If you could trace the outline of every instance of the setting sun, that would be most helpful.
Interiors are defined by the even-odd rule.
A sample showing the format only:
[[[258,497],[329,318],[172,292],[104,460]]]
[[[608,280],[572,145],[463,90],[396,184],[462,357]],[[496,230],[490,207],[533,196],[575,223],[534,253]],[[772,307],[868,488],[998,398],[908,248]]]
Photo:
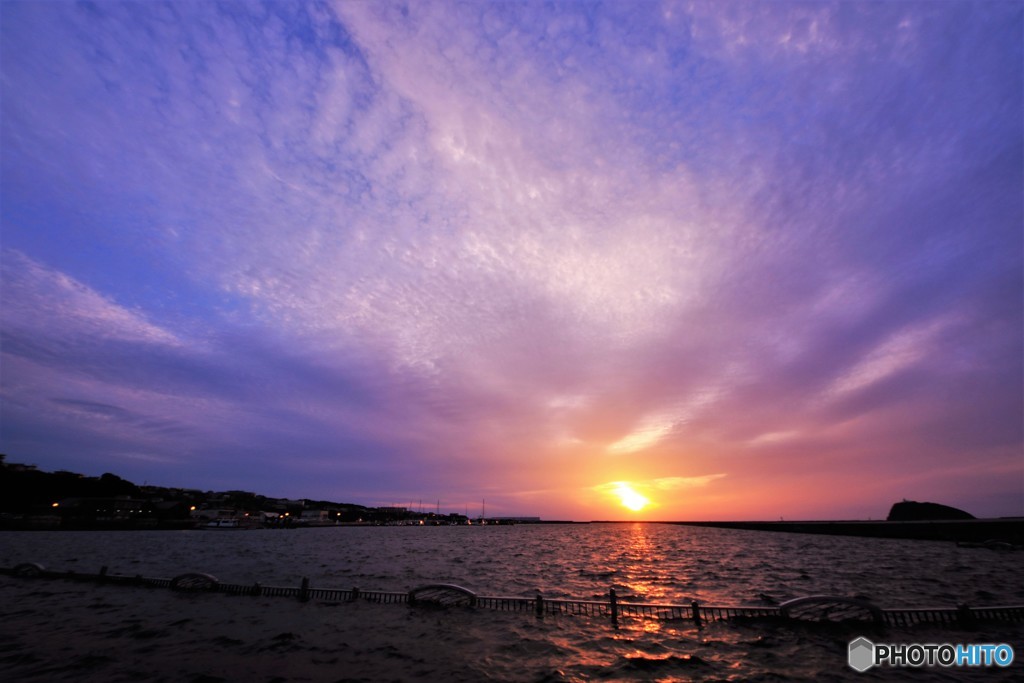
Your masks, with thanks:
[[[637,492],[628,484],[624,482],[619,482],[615,489],[615,493],[619,496],[621,504],[625,507],[633,511],[640,511],[650,503],[649,499]]]

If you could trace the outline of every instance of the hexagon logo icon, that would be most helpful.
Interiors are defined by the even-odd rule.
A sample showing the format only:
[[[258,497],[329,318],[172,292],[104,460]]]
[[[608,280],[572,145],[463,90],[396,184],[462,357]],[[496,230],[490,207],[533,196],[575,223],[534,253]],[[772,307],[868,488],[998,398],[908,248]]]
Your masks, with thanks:
[[[859,672],[864,672],[873,666],[874,662],[874,644],[869,640],[864,637],[859,637],[849,643],[848,656],[848,662],[850,667]]]

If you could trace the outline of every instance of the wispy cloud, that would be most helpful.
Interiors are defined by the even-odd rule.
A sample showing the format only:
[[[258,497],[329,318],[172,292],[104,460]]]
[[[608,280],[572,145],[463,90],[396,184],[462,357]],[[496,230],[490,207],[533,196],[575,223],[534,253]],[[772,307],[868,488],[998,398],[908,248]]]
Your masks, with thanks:
[[[1022,445],[1022,240],[1021,9],[1011,4],[799,3],[401,4],[342,2],[330,4],[2,4],[2,19],[3,367],[3,446],[9,456],[72,467],[102,461],[104,449],[140,454],[126,475],[219,481],[292,495],[382,501],[442,497],[462,506],[486,492],[489,509],[560,516],[604,516],[591,498],[602,481],[638,481],[670,516],[725,516],[850,514],[938,490],[975,511],[1020,492],[1002,473]],[[853,462],[891,469],[897,455],[905,465],[886,487],[856,473]],[[818,489],[846,482],[837,499],[798,502],[810,479]],[[689,494],[671,504],[667,482],[684,482]]]

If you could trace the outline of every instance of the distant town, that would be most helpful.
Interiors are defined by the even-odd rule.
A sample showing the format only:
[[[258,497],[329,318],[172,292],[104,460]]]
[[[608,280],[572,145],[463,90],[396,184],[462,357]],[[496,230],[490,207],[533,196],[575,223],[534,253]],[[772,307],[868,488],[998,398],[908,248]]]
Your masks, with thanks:
[[[372,507],[320,500],[272,498],[248,491],[209,491],[135,484],[112,473],[94,477],[68,471],[45,472],[32,465],[6,462],[6,457],[0,453],[0,529],[223,529],[316,527],[350,525],[399,525],[432,526],[494,524],[541,523],[538,517],[477,517],[453,512],[442,513],[437,506],[431,511],[395,506]]]

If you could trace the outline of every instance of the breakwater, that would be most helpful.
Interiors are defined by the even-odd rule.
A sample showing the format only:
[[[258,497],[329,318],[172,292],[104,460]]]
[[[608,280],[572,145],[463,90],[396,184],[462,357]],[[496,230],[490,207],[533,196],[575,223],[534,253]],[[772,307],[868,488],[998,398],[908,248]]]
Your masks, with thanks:
[[[805,621],[868,622],[878,625],[948,624],[968,628],[982,622],[1024,622],[1024,605],[973,607],[963,604],[953,607],[883,608],[863,599],[840,596],[819,595],[796,598],[775,606],[705,605],[693,600],[689,605],[655,604],[620,601],[614,587],[609,588],[606,600],[548,599],[538,592],[533,596],[485,596],[453,584],[426,584],[404,592],[313,587],[305,576],[298,586],[266,586],[260,583],[248,584],[223,583],[209,574],[188,571],[169,579],[113,574],[104,565],[96,574],[71,571],[51,571],[36,563],[22,563],[10,568],[0,568],[0,574],[31,580],[55,579],[143,588],[163,588],[186,593],[217,593],[240,596],[286,597],[303,601],[320,600],[338,603],[360,601],[382,604],[406,604],[413,606],[465,607],[531,613],[540,618],[546,615],[582,615],[608,618],[614,625],[623,617],[692,621],[698,627],[708,621],[727,619],[799,619]]]
[[[862,537],[948,541],[967,543],[1001,542],[1013,545],[1024,545],[1024,518],[988,519],[932,521],[704,521],[668,522],[677,525],[714,528]]]

